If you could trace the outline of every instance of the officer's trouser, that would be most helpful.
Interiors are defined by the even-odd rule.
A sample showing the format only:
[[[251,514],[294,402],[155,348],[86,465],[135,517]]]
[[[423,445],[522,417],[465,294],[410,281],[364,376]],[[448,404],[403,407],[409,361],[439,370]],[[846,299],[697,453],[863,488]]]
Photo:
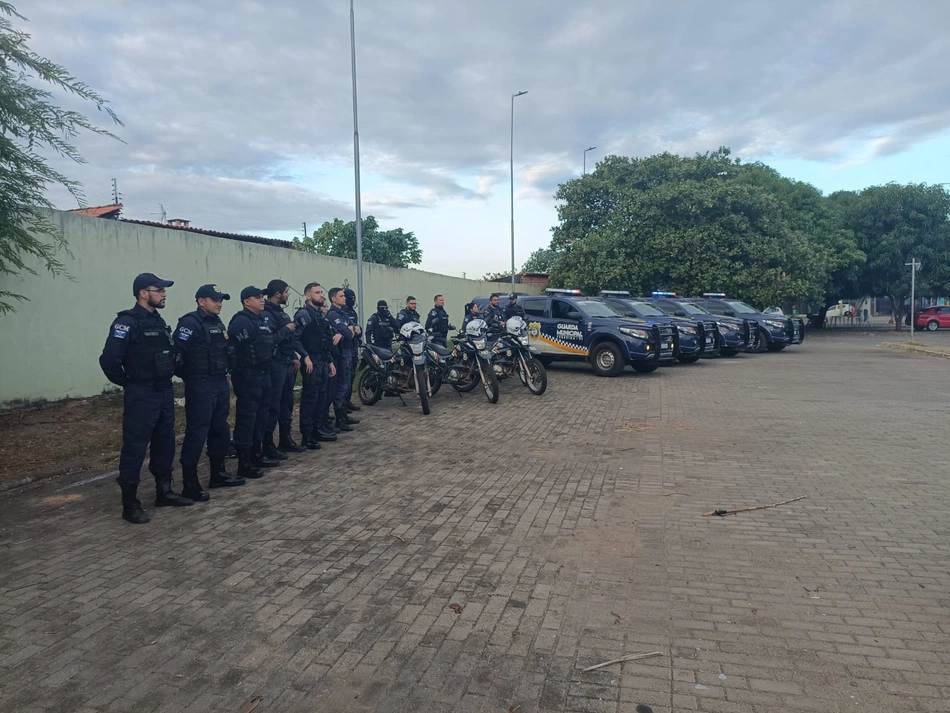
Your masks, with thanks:
[[[336,376],[336,385],[333,400],[333,405],[335,409],[342,410],[347,401],[349,401],[352,393],[352,385],[351,368],[353,363],[356,350],[353,348],[341,348],[341,357],[338,361],[338,372]]]
[[[441,346],[447,348],[447,335],[439,335],[437,334],[432,336],[431,340],[432,342]]]
[[[276,429],[278,421],[281,420],[281,414],[286,385],[290,380],[291,396],[291,414],[292,412],[292,393],[294,374],[294,368],[292,363],[281,363],[274,361],[270,371],[270,394],[268,410],[268,416],[266,421],[265,432],[270,433]],[[290,413],[285,420],[290,421]]]
[[[314,430],[324,424],[327,408],[327,400],[329,381],[329,362],[314,360],[312,374],[303,373],[303,386],[301,394],[299,420],[301,435],[306,439],[311,437]]]
[[[170,475],[173,468],[175,445],[174,422],[174,399],[172,385],[170,381],[157,385],[131,382],[126,385],[124,391],[123,430],[123,443],[120,455],[118,484],[139,484],[140,472],[148,449],[150,451],[149,470],[155,476]]]
[[[180,459],[182,466],[196,467],[199,462],[202,448],[207,440],[207,452],[210,459],[224,459],[229,449],[230,427],[227,420],[230,408],[230,386],[226,375],[195,375],[185,378],[185,402],[186,430],[181,448]]]
[[[356,377],[357,370],[359,362],[359,347],[354,347],[350,356],[350,370],[349,387],[347,401],[348,403],[352,398],[353,387]]]
[[[342,359],[338,356],[331,358],[336,370],[335,375],[328,378],[328,388],[325,407],[322,413],[325,424],[329,415],[329,407],[334,404],[336,399],[337,387],[341,372],[341,363]]]
[[[239,369],[231,376],[236,398],[236,409],[234,435],[234,443],[237,448],[250,448],[255,444],[262,442],[270,404],[270,369]]]
[[[281,395],[278,422],[283,423],[290,424],[292,420],[294,405],[294,391],[297,379],[297,374],[292,363],[288,365],[288,370]],[[302,364],[300,368],[304,368]]]

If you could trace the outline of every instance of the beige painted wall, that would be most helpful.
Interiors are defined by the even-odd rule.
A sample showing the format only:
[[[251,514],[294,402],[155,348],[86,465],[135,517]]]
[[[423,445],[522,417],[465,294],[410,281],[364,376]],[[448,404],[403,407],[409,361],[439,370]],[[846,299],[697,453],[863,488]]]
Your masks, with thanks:
[[[199,285],[212,281],[232,296],[221,315],[225,322],[240,308],[239,293],[247,285],[265,286],[270,279],[281,278],[300,292],[308,281],[316,280],[326,287],[341,286],[345,280],[356,290],[356,262],[181,231],[87,217],[55,210],[51,218],[62,228],[73,256],[62,259],[74,280],[50,277],[36,265],[38,276],[0,276],[0,289],[25,295],[29,301],[18,306],[16,313],[0,317],[0,405],[19,400],[56,399],[96,395],[109,385],[97,363],[115,313],[134,305],[130,283],[139,272],[153,272],[176,283],[169,291],[163,316],[173,328],[179,316],[195,308],[194,293]],[[446,308],[459,325],[464,304],[474,296],[507,289],[502,285],[374,264],[364,264],[364,319],[373,312],[377,299],[386,299],[395,314],[409,293],[417,297],[422,315],[430,308],[432,297],[438,292],[446,297]],[[519,291],[538,294],[536,285],[518,285]]]

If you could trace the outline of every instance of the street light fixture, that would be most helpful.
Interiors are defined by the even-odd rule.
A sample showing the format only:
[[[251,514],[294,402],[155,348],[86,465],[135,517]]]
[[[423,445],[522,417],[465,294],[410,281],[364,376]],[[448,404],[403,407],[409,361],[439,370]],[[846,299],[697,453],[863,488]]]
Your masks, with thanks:
[[[587,149],[584,150],[583,155],[583,175],[586,175],[586,156],[587,152],[591,151],[597,148],[596,146],[592,146]]]
[[[515,243],[514,220],[514,197],[513,156],[513,141],[514,119],[514,100],[518,97],[527,94],[527,91],[521,91],[511,95],[511,120],[510,149],[511,213],[511,277],[512,293],[515,293]]]

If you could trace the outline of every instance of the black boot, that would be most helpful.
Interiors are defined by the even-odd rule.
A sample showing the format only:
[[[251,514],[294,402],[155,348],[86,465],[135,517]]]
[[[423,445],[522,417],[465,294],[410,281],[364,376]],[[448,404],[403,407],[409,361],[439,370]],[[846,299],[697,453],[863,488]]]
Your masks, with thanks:
[[[291,436],[291,424],[288,422],[279,422],[279,437],[278,448],[288,453],[298,453],[306,451],[305,447],[296,443]]]
[[[360,423],[360,420],[352,417],[349,415],[345,407],[342,412],[343,416],[342,417],[344,422],[348,425],[355,425]]]
[[[263,456],[280,461],[289,459],[287,453],[277,448],[274,442],[273,432],[269,432],[265,434],[262,447]]]
[[[353,412],[357,412],[361,410],[360,406],[355,405],[351,400],[346,402],[345,407],[348,411]]]
[[[350,432],[354,430],[346,420],[345,410],[341,409],[335,409],[335,428],[343,432]]]
[[[182,481],[183,485],[182,492],[182,496],[196,502],[204,502],[210,500],[210,495],[202,488],[198,478],[197,466],[186,466],[182,465]]]
[[[210,461],[210,476],[208,484],[209,488],[241,486],[245,484],[245,478],[234,475],[227,472],[224,459],[214,459]]]
[[[241,478],[252,479],[262,478],[264,475],[264,471],[257,468],[254,464],[255,463],[252,448],[238,448],[239,467],[236,475]]]
[[[252,461],[253,465],[259,468],[265,468],[277,466],[280,461],[275,458],[270,458],[263,453],[263,448],[262,443],[255,443],[252,449]]]
[[[321,445],[316,437],[316,429],[308,436],[303,437],[303,444],[307,450],[317,450],[321,449]]]
[[[337,433],[325,423],[323,423],[314,428],[313,433],[313,438],[318,441],[329,442],[333,442],[338,440]]]
[[[170,506],[190,506],[194,504],[194,501],[173,491],[171,473],[155,476],[156,489],[155,507]]]
[[[122,508],[122,518],[133,524],[142,524],[147,523],[151,520],[148,515],[142,508],[141,502],[137,498],[137,484],[121,484]]]
[[[237,448],[234,443],[233,438],[229,444],[229,449],[226,458],[231,459],[237,458],[238,456]]]

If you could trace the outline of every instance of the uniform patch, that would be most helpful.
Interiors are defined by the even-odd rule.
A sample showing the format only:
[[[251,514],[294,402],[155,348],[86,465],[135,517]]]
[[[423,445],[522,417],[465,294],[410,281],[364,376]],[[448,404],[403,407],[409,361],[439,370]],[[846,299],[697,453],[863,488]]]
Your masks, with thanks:
[[[119,323],[113,324],[113,328],[115,331],[128,332],[130,329],[130,325]]]
[[[127,325],[115,325],[113,333],[114,338],[122,339],[126,338],[128,333],[127,330]],[[119,329],[119,327],[126,327],[126,330]]]
[[[188,341],[192,335],[194,331],[189,328],[185,327],[180,327],[178,331],[178,338],[183,341]]]

